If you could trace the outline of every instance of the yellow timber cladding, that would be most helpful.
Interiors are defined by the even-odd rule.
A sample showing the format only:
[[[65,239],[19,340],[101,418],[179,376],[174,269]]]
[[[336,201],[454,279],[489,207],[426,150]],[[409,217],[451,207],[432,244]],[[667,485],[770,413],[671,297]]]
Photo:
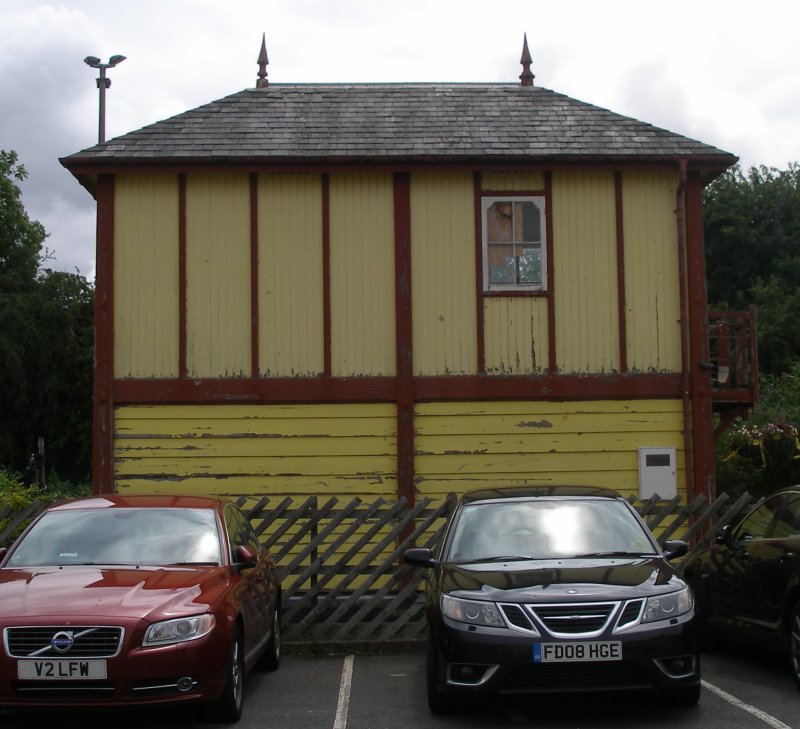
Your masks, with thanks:
[[[396,375],[395,240],[394,180],[391,174],[269,174],[185,175],[185,302],[179,301],[179,183],[177,175],[123,175],[115,180],[114,324],[114,374],[120,380],[174,379],[180,376],[180,308],[184,305],[186,378],[318,377],[324,373],[326,328],[329,336],[329,374],[336,377]],[[561,374],[613,373],[620,370],[620,307],[624,309],[627,366],[631,372],[680,372],[680,315],[674,173],[622,173],[624,300],[620,301],[616,183],[612,172],[552,172],[547,214],[551,218],[553,291],[541,296],[477,296],[476,183],[473,173],[417,172],[410,175],[410,239],[413,375],[429,376],[477,375],[481,344],[488,375],[543,375],[552,358]],[[198,492],[259,493],[397,494],[396,405],[392,403],[302,404],[121,405],[115,412],[115,477],[117,488],[169,491],[180,485]],[[636,492],[637,446],[673,446],[683,461],[682,411],[679,401],[623,399],[580,404],[538,401],[418,403],[414,406],[414,470],[418,494],[438,497],[449,491],[504,481],[588,481]],[[480,191],[544,192],[543,173],[482,173]],[[324,282],[326,245],[328,252],[328,292]],[[482,344],[478,336],[478,311],[482,318]],[[257,222],[253,256],[253,211]]]
[[[394,406],[387,404],[223,405],[124,406],[117,409],[115,421],[115,480],[118,490],[166,494],[187,488],[196,494],[361,496],[393,499],[396,495],[396,424]],[[416,487],[419,496],[440,500],[451,492],[498,485],[578,483],[608,487],[632,496],[638,493],[637,446],[674,447],[678,455],[679,489],[684,494],[682,416],[680,401],[665,400],[585,402],[579,410],[570,402],[418,403],[414,412]]]

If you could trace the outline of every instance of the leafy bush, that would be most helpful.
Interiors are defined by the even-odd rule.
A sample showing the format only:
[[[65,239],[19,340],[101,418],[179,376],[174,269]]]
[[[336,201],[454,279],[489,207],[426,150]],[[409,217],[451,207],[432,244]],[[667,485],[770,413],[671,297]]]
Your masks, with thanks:
[[[800,444],[797,425],[800,421],[800,364],[795,364],[789,372],[778,375],[764,375],[760,381],[760,402],[753,410],[748,421],[737,420],[717,442],[715,451],[717,491],[734,497],[746,491],[755,496],[764,496],[786,486],[800,483]]]
[[[15,510],[20,510],[30,505],[37,497],[39,492],[35,487],[25,486],[17,477],[5,470],[0,469],[0,508],[5,507],[9,507]]]
[[[0,519],[0,535],[4,534],[8,526],[13,523],[16,513],[25,510],[38,502],[42,508],[55,501],[65,498],[73,498],[91,494],[90,484],[86,483],[77,484],[59,479],[56,474],[51,474],[46,491],[34,486],[27,486],[15,475],[4,469],[0,468],[0,509],[9,508],[13,511],[6,519]],[[40,509],[38,509],[31,516],[17,524],[11,533],[5,536],[2,543],[6,546],[16,538]]]

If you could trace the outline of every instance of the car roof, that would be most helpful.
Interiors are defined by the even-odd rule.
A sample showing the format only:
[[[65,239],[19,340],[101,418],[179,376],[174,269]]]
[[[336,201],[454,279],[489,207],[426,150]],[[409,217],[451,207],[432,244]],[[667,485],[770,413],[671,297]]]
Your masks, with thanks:
[[[47,511],[57,511],[75,509],[139,508],[174,508],[197,509],[219,509],[227,500],[216,497],[195,496],[187,495],[151,495],[139,494],[133,495],[105,494],[74,499],[55,504]]]
[[[550,498],[562,499],[591,498],[622,499],[621,495],[613,490],[600,487],[580,485],[528,485],[524,486],[518,486],[498,487],[471,491],[462,495],[461,503],[473,503],[481,501],[513,499]]]

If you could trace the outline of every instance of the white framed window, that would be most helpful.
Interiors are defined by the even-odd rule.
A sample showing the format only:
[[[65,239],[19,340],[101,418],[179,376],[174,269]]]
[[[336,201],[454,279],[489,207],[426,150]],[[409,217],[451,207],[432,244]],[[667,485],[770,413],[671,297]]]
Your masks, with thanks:
[[[487,196],[481,198],[484,291],[514,291],[525,292],[545,291],[547,287],[546,222],[545,196]]]

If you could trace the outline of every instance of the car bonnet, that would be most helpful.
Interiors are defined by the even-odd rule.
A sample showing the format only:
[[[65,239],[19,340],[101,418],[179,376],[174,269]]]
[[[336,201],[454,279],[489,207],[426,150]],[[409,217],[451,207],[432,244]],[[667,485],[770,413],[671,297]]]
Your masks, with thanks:
[[[494,600],[529,600],[546,601],[568,599],[580,595],[601,599],[627,598],[661,593],[671,591],[681,584],[672,567],[661,557],[645,557],[630,559],[576,559],[507,561],[441,565],[440,584],[441,592]]]
[[[167,569],[163,568],[113,568],[89,566],[0,569],[0,620],[100,619],[158,619],[205,612],[225,588],[227,582],[222,568]]]

